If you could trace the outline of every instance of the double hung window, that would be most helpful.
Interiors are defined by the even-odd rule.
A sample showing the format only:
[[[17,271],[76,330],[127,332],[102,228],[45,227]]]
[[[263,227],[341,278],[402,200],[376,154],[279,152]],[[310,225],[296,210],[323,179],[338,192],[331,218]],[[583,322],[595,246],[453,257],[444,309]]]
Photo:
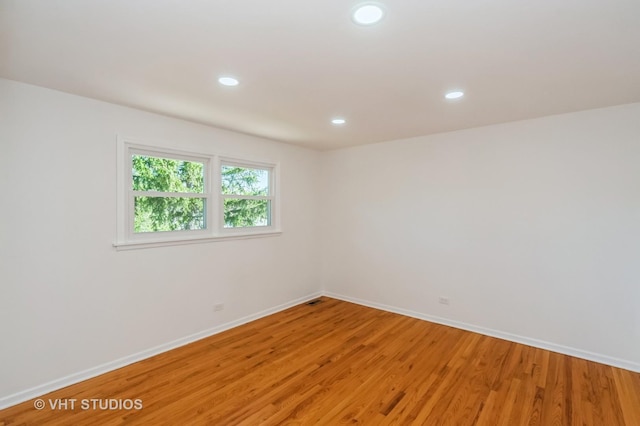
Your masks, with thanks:
[[[276,164],[224,157],[215,155],[180,151],[159,146],[142,144],[119,137],[118,144],[118,234],[115,246],[121,248],[136,248],[230,238],[261,236],[278,233],[276,181],[278,168]]]

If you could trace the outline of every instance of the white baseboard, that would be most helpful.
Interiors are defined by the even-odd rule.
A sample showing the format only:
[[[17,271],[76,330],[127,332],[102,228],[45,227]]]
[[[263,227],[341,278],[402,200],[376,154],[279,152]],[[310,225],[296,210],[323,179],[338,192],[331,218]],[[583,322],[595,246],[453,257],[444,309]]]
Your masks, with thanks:
[[[0,398],[0,410],[60,389],[123,367],[185,345],[208,337],[230,329],[281,311],[321,296],[322,292],[317,292],[256,313],[173,341],[103,364],[73,374]]]
[[[466,323],[395,307],[370,301],[325,291],[322,295],[332,298],[354,303],[360,305],[382,310],[452,327],[485,335],[550,351],[616,367],[640,373],[640,364],[635,362],[565,346],[545,341],[530,338]]]

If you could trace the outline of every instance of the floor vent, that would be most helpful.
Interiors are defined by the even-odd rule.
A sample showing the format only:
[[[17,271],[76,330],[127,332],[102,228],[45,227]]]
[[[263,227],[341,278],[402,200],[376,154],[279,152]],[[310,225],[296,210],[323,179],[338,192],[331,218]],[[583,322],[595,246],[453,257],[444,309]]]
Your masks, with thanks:
[[[313,300],[306,303],[308,305],[314,305],[318,304],[322,302],[322,300],[318,299],[314,300]]]

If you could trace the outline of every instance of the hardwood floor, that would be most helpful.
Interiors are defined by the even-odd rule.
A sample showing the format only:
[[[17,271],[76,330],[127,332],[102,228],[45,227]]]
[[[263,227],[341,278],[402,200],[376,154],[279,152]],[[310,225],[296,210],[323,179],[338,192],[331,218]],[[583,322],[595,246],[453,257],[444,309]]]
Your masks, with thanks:
[[[640,425],[640,374],[423,321],[323,297],[323,302],[313,306],[302,305],[41,397],[47,406],[37,411],[31,401],[0,411],[0,425],[29,424],[70,424],[77,425],[146,424],[277,425],[281,424],[330,425],[357,423],[372,425],[402,424],[413,425]],[[92,409],[90,399],[142,400],[142,409]],[[48,401],[58,399],[76,399],[75,409],[51,409]],[[89,401],[85,410],[81,405],[83,399]]]

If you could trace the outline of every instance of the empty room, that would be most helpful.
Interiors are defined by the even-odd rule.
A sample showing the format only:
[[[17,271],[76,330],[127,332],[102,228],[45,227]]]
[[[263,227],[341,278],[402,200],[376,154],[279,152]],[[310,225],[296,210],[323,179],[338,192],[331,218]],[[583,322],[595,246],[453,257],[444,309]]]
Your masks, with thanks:
[[[640,425],[640,3],[636,0],[536,1],[304,1],[0,0],[0,425],[338,425]]]

